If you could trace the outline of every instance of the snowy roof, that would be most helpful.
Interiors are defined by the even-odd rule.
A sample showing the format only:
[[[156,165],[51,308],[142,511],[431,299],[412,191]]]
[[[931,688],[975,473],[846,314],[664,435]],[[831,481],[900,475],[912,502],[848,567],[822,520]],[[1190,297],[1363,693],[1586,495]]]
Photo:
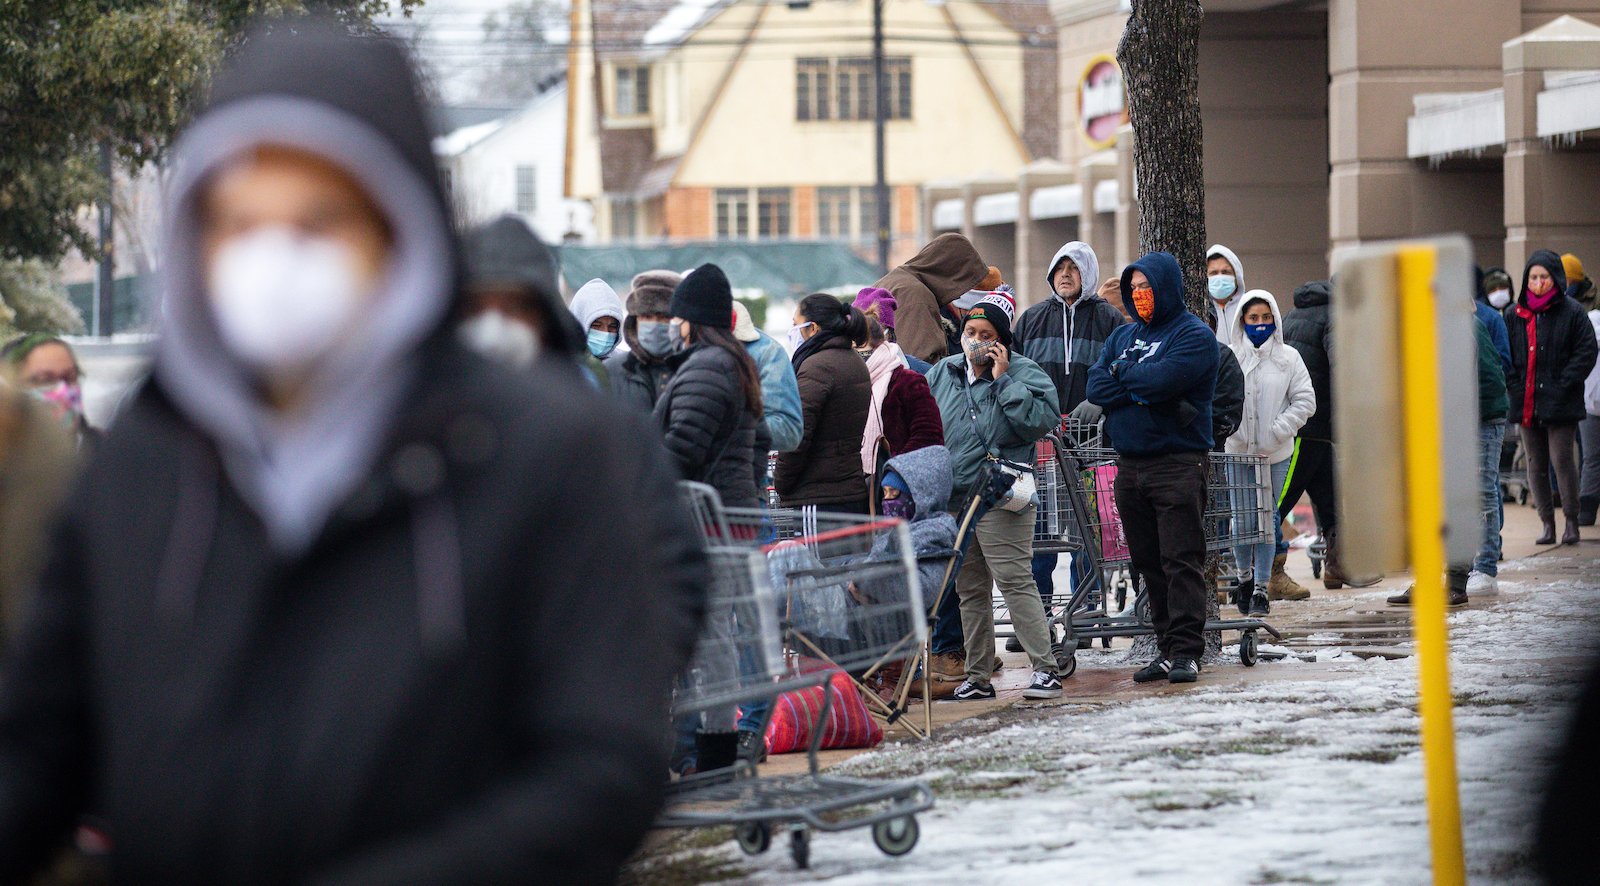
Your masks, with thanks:
[[[433,149],[436,156],[447,157],[456,156],[470,148],[500,129],[509,117],[502,118],[458,129],[446,135],[435,138],[433,142]]]
[[[648,46],[672,45],[680,42],[723,6],[728,5],[731,0],[681,0],[645,33],[643,43]]]

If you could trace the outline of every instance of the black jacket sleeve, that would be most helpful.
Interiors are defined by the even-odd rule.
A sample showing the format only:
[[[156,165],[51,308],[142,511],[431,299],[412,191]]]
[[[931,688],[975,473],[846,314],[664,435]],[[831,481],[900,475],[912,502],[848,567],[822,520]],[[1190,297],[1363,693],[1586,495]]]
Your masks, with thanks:
[[[685,362],[671,381],[656,407],[656,416],[664,433],[665,444],[684,479],[705,480],[711,462],[717,454],[716,449],[727,438],[721,431],[742,407],[743,397],[736,368],[722,372],[719,361],[702,357],[710,353],[707,348]]]
[[[1245,388],[1244,378],[1237,358],[1230,348],[1219,343],[1219,368],[1213,402],[1212,421],[1213,443],[1215,450],[1221,450],[1226,439],[1236,431],[1241,421]]]

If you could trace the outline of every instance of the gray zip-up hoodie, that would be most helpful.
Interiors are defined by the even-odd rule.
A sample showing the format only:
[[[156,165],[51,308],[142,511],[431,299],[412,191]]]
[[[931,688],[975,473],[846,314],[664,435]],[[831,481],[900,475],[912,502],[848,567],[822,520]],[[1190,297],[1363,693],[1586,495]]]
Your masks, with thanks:
[[[1065,415],[1085,399],[1088,370],[1098,360],[1105,341],[1112,331],[1127,321],[1119,311],[1098,295],[1099,276],[1097,259],[1090,246],[1078,240],[1063,245],[1053,259],[1045,279],[1050,282],[1062,261],[1070,258],[1077,266],[1082,277],[1081,296],[1070,305],[1058,293],[1024,311],[1013,327],[1013,348],[1039,365],[1051,379],[1057,389],[1059,414]]]

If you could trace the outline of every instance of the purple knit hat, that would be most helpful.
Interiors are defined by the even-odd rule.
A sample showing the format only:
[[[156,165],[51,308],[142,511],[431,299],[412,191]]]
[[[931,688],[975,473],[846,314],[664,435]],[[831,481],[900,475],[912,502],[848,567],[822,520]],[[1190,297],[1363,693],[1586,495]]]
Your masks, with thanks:
[[[894,311],[897,307],[897,301],[889,291],[882,288],[868,287],[860,290],[853,304],[865,313],[872,313],[871,309],[876,308],[876,315],[881,326],[886,329],[895,329]]]

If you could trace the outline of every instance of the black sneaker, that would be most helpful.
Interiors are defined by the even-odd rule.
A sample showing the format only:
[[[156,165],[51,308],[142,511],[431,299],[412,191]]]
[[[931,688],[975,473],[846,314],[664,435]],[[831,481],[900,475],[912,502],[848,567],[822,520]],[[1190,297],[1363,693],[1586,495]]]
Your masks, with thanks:
[[[737,757],[752,763],[764,762],[768,755],[766,742],[764,737],[761,733],[749,730],[739,730],[737,741]]]
[[[954,692],[953,698],[960,701],[977,700],[991,700],[997,697],[991,684],[976,684],[969,680],[962,683]]]
[[[1249,617],[1263,617],[1269,614],[1270,610],[1270,605],[1267,594],[1258,592],[1252,595],[1248,613]]]
[[[1046,671],[1035,671],[1029,686],[1023,690],[1021,697],[1031,699],[1049,699],[1062,697],[1063,691],[1062,686],[1057,676]]]
[[[1136,672],[1133,678],[1135,682],[1141,683],[1152,682],[1167,679],[1172,668],[1172,662],[1162,658],[1158,658]]]
[[[1170,683],[1191,683],[1196,682],[1200,669],[1199,663],[1193,658],[1179,657],[1173,663],[1167,678]]]
[[[1254,592],[1254,580],[1247,579],[1241,581],[1233,593],[1233,600],[1241,615],[1249,615],[1250,607]]]
[[[1024,651],[1023,647],[1017,637],[1013,636],[1006,640],[1004,647],[1007,652],[1015,653]]]

